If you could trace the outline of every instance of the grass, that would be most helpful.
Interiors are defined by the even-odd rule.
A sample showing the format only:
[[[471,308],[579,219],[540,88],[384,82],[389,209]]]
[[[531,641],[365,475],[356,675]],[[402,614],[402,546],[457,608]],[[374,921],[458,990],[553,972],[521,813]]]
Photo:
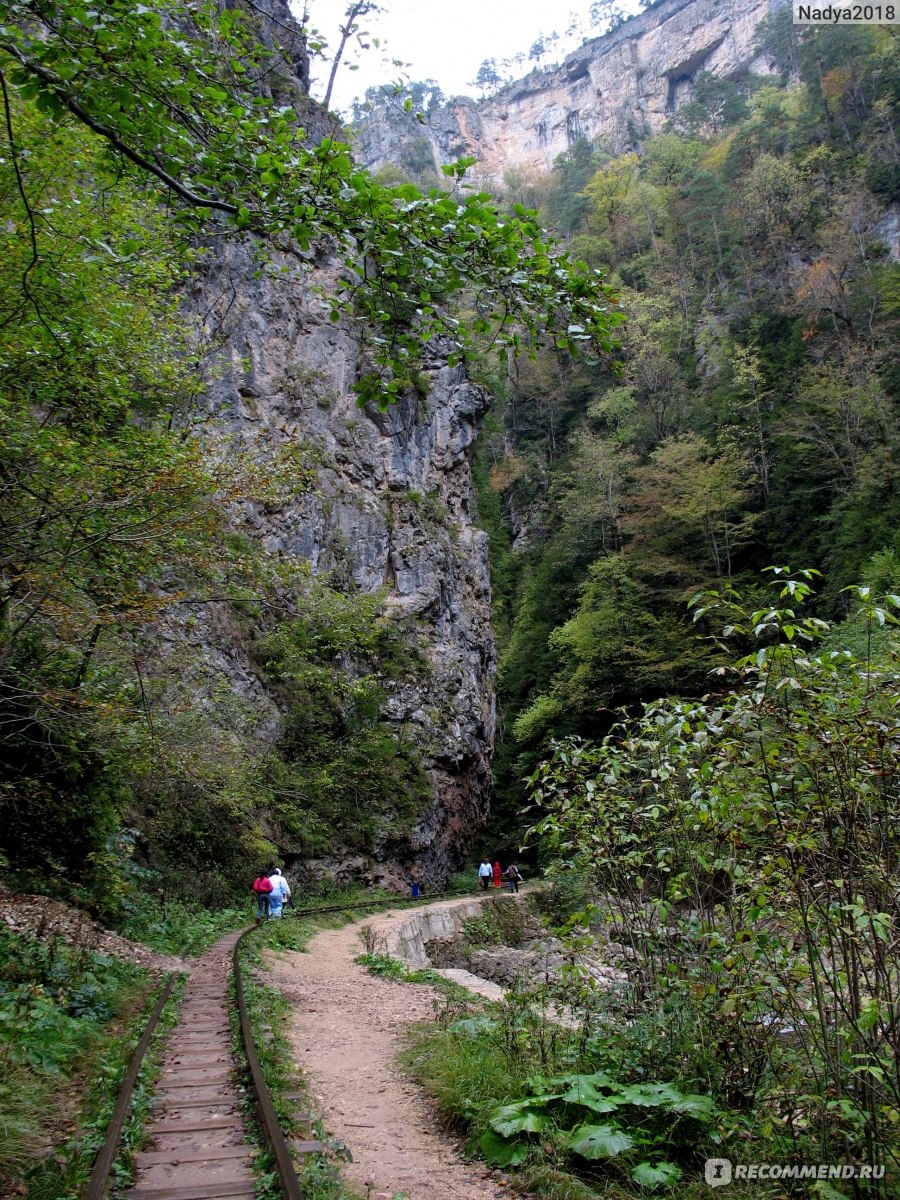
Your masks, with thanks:
[[[421,1084],[433,1099],[442,1125],[455,1133],[469,1136],[473,1144],[487,1127],[489,1115],[497,1106],[517,1098],[520,1092],[519,1075],[520,1064],[512,1061],[503,1046],[488,1038],[474,1038],[452,1032],[456,1020],[471,1017],[471,1007],[448,1009],[440,1023],[413,1026],[399,1061],[401,1066]]]
[[[144,892],[136,896],[128,913],[118,930],[125,937],[142,943],[161,953],[176,955],[198,954],[226,934],[247,924],[251,918],[251,900],[246,907],[211,910],[187,904],[177,899],[162,899]]]
[[[153,999],[150,976],[144,970],[83,949],[73,949],[56,942],[44,943],[2,931],[0,940],[0,1187],[33,1200],[67,1200],[77,1193],[88,1177],[104,1135],[125,1067]]]
[[[488,1005],[480,1015],[470,1016],[450,1008],[441,1022],[413,1027],[400,1059],[402,1068],[414,1077],[432,1098],[442,1126],[465,1138],[468,1154],[479,1155],[479,1141],[502,1105],[512,1105],[532,1093],[546,1091],[546,1078],[578,1069],[571,1045],[561,1044],[555,1056],[545,1058],[536,1014],[514,1014],[508,1005]],[[539,1136],[530,1136],[526,1162],[506,1168],[512,1189],[523,1194],[553,1200],[642,1200],[661,1197],[676,1197],[680,1200],[708,1200],[710,1193],[702,1178],[702,1165],[685,1165],[685,1174],[675,1186],[644,1190],[629,1179],[630,1161],[614,1159],[586,1162],[566,1150],[558,1131],[551,1122]],[[646,1151],[648,1158],[658,1161],[664,1154]],[[636,1110],[638,1124],[646,1120],[643,1109]],[[689,1158],[697,1158],[694,1148],[684,1146]],[[594,1125],[617,1118],[593,1118]],[[535,1111],[543,1110],[540,1097],[535,1100]],[[718,1152],[711,1142],[710,1154]]]

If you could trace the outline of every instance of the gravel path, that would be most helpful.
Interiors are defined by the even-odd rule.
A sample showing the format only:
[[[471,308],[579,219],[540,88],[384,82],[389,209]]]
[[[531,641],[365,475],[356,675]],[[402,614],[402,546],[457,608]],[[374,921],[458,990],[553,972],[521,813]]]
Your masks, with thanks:
[[[345,1179],[371,1200],[392,1200],[398,1193],[409,1200],[497,1200],[511,1195],[483,1164],[465,1162],[456,1144],[438,1128],[427,1099],[418,1087],[400,1074],[395,1062],[405,1028],[415,1022],[433,1020],[440,994],[431,987],[398,983],[370,975],[352,959],[363,951],[357,932],[366,923],[379,933],[410,918],[408,912],[365,918],[340,930],[321,932],[310,941],[308,953],[268,956],[271,980],[293,1004],[290,1038],[314,1100],[314,1108],[332,1135],[346,1144],[354,1158],[341,1169]]]

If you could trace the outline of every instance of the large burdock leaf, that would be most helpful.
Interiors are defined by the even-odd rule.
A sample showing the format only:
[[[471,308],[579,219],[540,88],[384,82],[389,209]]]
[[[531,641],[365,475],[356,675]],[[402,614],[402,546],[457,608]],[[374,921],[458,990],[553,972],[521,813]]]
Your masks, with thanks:
[[[548,1125],[548,1119],[545,1113],[529,1106],[528,1102],[521,1102],[504,1106],[495,1111],[490,1121],[491,1128],[504,1137],[523,1132],[537,1132],[542,1130]]]
[[[613,1099],[602,1094],[597,1088],[597,1077],[584,1075],[571,1077],[571,1083],[568,1089],[559,1097],[564,1101],[588,1107],[595,1113],[604,1113],[614,1111],[617,1106]]]
[[[524,1162],[528,1155],[529,1149],[528,1145],[515,1139],[507,1139],[499,1136],[489,1129],[480,1139],[479,1146],[487,1162],[503,1167],[519,1165]]]
[[[666,1161],[662,1161],[654,1164],[647,1162],[641,1162],[634,1167],[631,1172],[631,1178],[642,1187],[651,1189],[661,1186],[672,1186],[681,1176],[682,1172],[676,1165]]]
[[[568,1147],[580,1156],[591,1160],[614,1157],[633,1146],[635,1139],[614,1125],[591,1125],[585,1124],[572,1131],[567,1140]]]
[[[641,1107],[658,1107],[669,1108],[673,1107],[684,1099],[681,1093],[673,1085],[666,1083],[650,1083],[622,1087],[619,1092],[620,1101],[625,1104],[629,1104]]]

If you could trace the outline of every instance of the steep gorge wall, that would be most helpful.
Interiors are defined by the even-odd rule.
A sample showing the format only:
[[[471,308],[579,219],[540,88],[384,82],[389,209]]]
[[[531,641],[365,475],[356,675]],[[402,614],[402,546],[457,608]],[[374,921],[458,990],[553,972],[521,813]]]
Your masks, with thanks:
[[[425,394],[409,397],[386,412],[358,408],[349,387],[364,368],[359,332],[349,323],[331,324],[319,292],[335,283],[330,263],[302,271],[291,257],[278,257],[261,273],[246,250],[232,250],[214,262],[196,283],[193,304],[204,307],[207,325],[224,329],[223,343],[197,433],[227,455],[251,461],[299,449],[315,466],[315,480],[281,503],[238,498],[231,504],[234,529],[257,540],[270,558],[303,563],[340,590],[385,594],[384,611],[401,619],[427,664],[427,671],[390,687],[383,715],[420,748],[432,795],[410,836],[377,845],[372,855],[350,854],[336,843],[333,857],[315,868],[333,878],[399,886],[411,873],[438,885],[462,863],[487,812],[490,756],[494,731],[494,657],[486,534],[476,529],[469,458],[488,396],[458,368],[448,367],[439,347],[429,348],[424,365]],[[223,608],[204,613],[198,633],[208,665],[264,715],[259,735],[271,737],[281,719],[277,705]],[[288,862],[300,857],[299,848],[269,831]]]
[[[314,478],[277,503],[235,494],[228,504],[233,528],[256,541],[270,560],[304,565],[339,591],[384,595],[383,611],[398,618],[426,668],[387,685],[382,715],[419,749],[431,792],[410,832],[385,835],[365,854],[335,839],[332,856],[306,867],[333,880],[402,887],[412,873],[427,884],[441,885],[464,861],[487,814],[493,739],[495,654],[491,620],[487,535],[476,528],[469,456],[489,397],[435,346],[426,348],[422,391],[383,412],[358,408],[350,386],[366,369],[363,331],[348,320],[333,324],[320,295],[337,284],[335,264],[323,253],[314,263],[307,255],[275,254],[263,270],[246,246],[222,245],[202,259],[186,304],[219,347],[192,431],[213,454],[254,463],[296,453],[313,469]],[[237,701],[255,713],[258,743],[274,744],[285,716],[227,603],[200,606],[177,634],[190,642],[203,674],[195,680],[195,703],[212,709],[222,681]],[[333,131],[333,119],[307,98],[308,68],[305,46],[285,0],[260,0],[256,7],[261,41],[281,54],[260,86],[294,105],[311,142]],[[264,830],[288,863],[299,866],[303,851],[264,813],[259,814]]]
[[[663,0],[605,36],[587,41],[554,70],[532,71],[526,78],[507,85],[496,95],[479,103],[464,97],[454,98],[431,115],[429,124],[412,130],[420,142],[426,142],[435,167],[471,154],[478,161],[473,173],[481,181],[499,183],[509,169],[522,168],[542,173],[550,170],[556,157],[580,138],[604,137],[614,152],[624,151],[659,128],[680,104],[691,98],[693,81],[702,70],[733,80],[750,73],[767,74],[771,68],[767,58],[754,49],[754,33],[760,21],[785,0]],[[412,132],[408,123],[392,118],[390,109],[377,109],[358,131],[359,159],[370,168],[403,160],[403,142]]]

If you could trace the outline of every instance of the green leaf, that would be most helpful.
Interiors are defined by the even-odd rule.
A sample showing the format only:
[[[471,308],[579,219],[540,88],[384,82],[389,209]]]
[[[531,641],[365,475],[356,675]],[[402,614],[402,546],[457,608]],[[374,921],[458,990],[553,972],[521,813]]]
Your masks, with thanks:
[[[479,1141],[479,1147],[487,1162],[503,1167],[519,1165],[527,1159],[529,1152],[529,1147],[525,1143],[500,1137],[493,1130],[488,1130]]]
[[[634,1146],[634,1138],[614,1125],[594,1125],[584,1124],[571,1132],[566,1140],[568,1147],[580,1156],[590,1160],[615,1157]]]
[[[643,1187],[652,1189],[661,1186],[671,1186],[679,1180],[682,1174],[681,1170],[676,1165],[666,1161],[662,1161],[654,1164],[647,1162],[641,1162],[634,1167],[631,1172],[631,1179]]]
[[[600,1093],[597,1089],[597,1077],[587,1076],[575,1076],[567,1090],[562,1094],[561,1099],[569,1103],[578,1104],[589,1108],[596,1113],[613,1112],[617,1106],[615,1100]]]
[[[548,1123],[547,1115],[530,1106],[530,1102],[524,1101],[515,1104],[504,1106],[496,1110],[490,1120],[491,1128],[501,1135],[506,1136],[521,1132],[537,1132],[545,1128]]]
[[[640,1107],[671,1107],[685,1099],[682,1095],[673,1085],[666,1083],[651,1083],[627,1086],[620,1089],[619,1094],[621,1103],[634,1105]]]

